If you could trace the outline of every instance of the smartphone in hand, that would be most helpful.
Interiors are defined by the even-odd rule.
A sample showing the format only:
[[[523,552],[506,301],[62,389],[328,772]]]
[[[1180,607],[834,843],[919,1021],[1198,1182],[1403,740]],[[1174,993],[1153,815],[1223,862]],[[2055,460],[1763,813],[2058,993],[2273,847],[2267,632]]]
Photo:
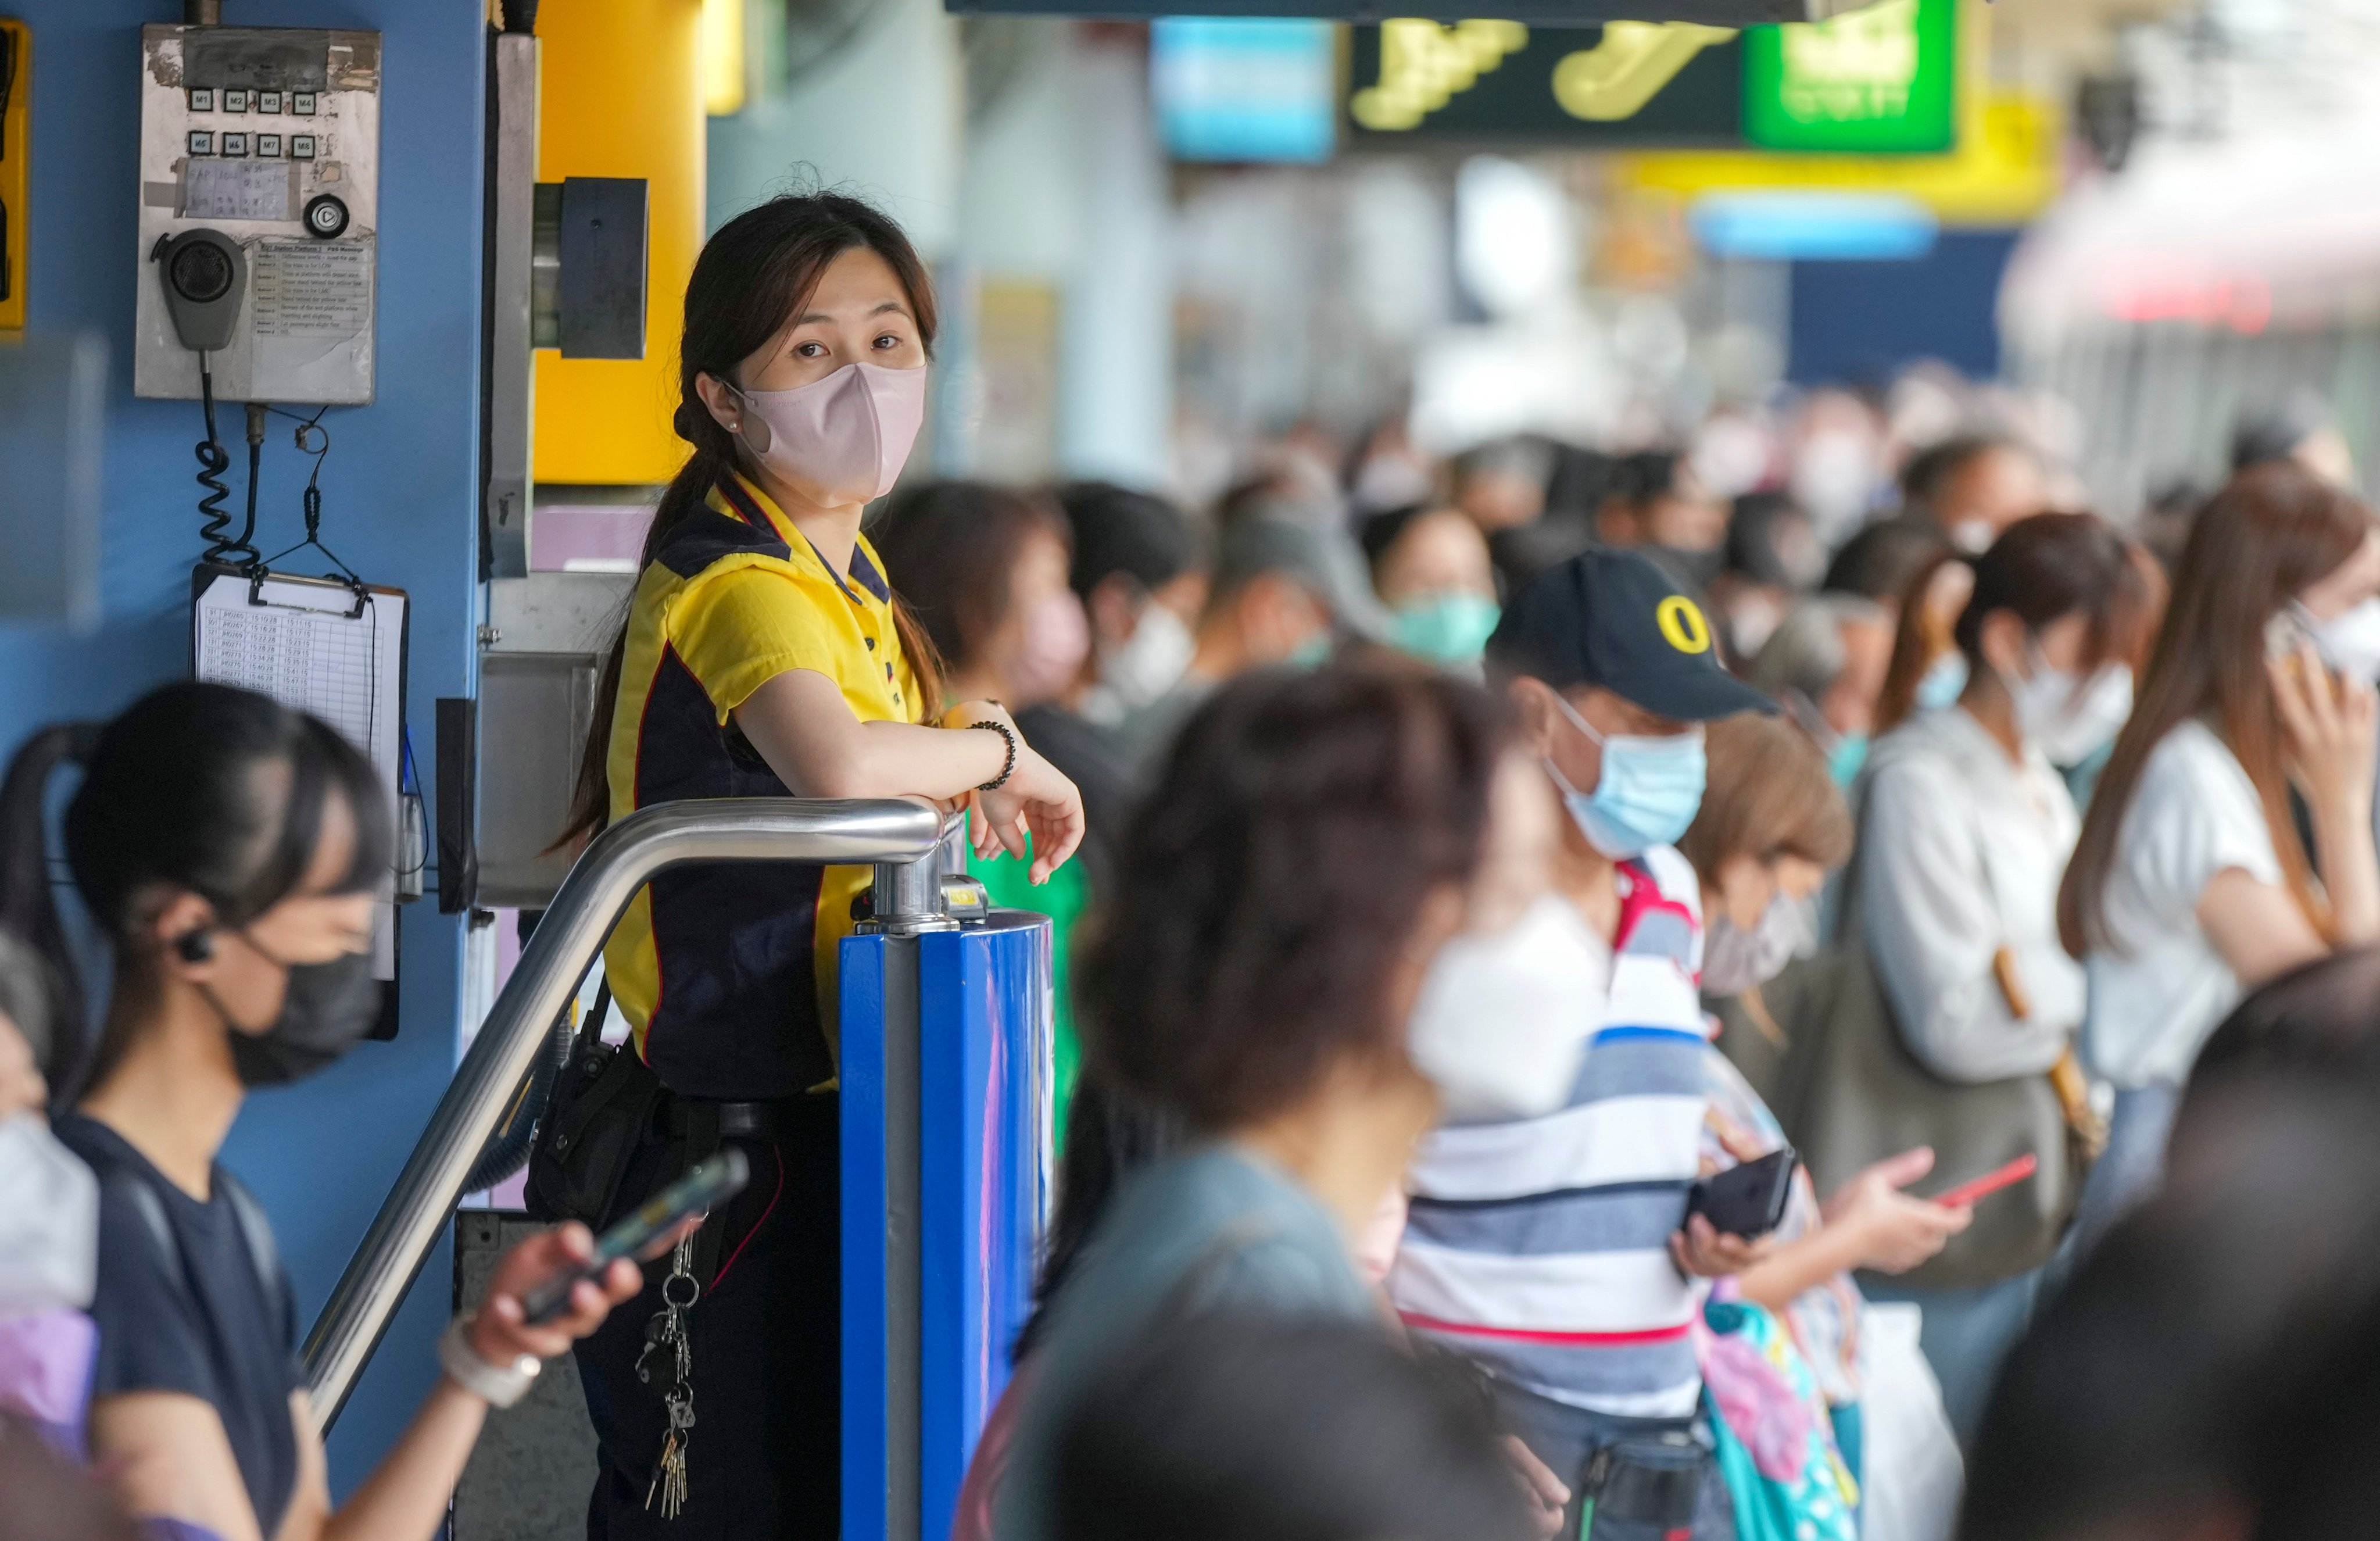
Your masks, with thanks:
[[[1696,1182],[1690,1190],[1687,1215],[1702,1214],[1717,1231],[1752,1240],[1767,1235],[1781,1222],[1790,1195],[1791,1180],[1798,1159],[1797,1153],[1789,1146],[1754,1161],[1746,1162]]]
[[[522,1302],[526,1321],[539,1325],[562,1313],[577,1281],[598,1279],[615,1259],[637,1256],[679,1226],[741,1191],[749,1180],[749,1164],[742,1151],[729,1147],[686,1172],[596,1238],[592,1257],[577,1268],[569,1269],[528,1292]]]
[[[2034,1154],[2027,1152],[1990,1172],[1932,1197],[1929,1202],[1948,1207],[1970,1207],[1978,1200],[2032,1176],[2038,1168],[2038,1160]]]

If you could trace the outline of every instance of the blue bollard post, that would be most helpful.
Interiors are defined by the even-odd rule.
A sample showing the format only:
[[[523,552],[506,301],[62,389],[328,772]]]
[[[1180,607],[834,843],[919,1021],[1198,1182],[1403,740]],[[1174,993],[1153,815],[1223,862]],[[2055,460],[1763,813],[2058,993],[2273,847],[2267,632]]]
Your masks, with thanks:
[[[1008,1380],[1010,1349],[1026,1317],[1050,1187],[1052,1005],[1050,920],[1022,912],[996,912],[986,925],[906,936],[864,935],[844,941],[842,954],[843,1533],[847,1541],[938,1541],[948,1533],[962,1480],[985,1420]]]

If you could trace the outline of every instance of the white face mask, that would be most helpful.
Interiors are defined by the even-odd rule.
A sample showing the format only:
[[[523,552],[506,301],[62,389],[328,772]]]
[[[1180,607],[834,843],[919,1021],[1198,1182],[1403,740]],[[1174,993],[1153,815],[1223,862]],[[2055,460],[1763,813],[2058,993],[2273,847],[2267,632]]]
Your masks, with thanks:
[[[1161,698],[1182,679],[1196,651],[1196,640],[1190,629],[1168,605],[1150,600],[1141,604],[1132,636],[1121,643],[1099,645],[1098,667],[1099,684],[1084,714],[1099,721],[1115,722]]]
[[[1755,928],[1748,932],[1736,929],[1723,911],[1714,914],[1706,934],[1701,985],[1704,993],[1715,996],[1734,996],[1766,983],[1783,970],[1814,934],[1808,905],[1779,890],[1775,893]]]
[[[42,1118],[29,1111],[0,1120],[0,1317],[90,1304],[94,1285],[98,1232],[98,1183],[87,1167],[54,1137]]]
[[[1495,935],[1456,937],[1443,945],[1429,966],[1408,1025],[1408,1050],[1415,1064],[1438,1088],[1451,1119],[1478,1121],[1541,1117],[1564,1107],[1572,1090],[1609,984],[1609,958],[1569,903],[1550,894],[1535,904],[1513,927]]]
[[[2131,670],[2119,664],[2106,664],[2086,682],[2069,671],[2053,669],[2030,644],[2027,652],[2034,673],[2027,679],[2008,681],[2019,732],[2055,765],[2072,766],[2090,758],[2121,729],[2132,708],[2133,682]]]
[[[2306,625],[2325,662],[2346,676],[2369,682],[2380,678],[2380,597],[2362,601],[2328,622],[2316,622],[2306,616]]]

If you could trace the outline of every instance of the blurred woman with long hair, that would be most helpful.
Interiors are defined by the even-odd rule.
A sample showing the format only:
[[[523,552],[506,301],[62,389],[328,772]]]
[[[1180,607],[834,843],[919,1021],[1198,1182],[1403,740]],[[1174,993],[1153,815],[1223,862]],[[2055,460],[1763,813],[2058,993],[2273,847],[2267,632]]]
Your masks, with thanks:
[[[2235,479],[2199,516],[2174,577],[2174,595],[2131,718],[2102,776],[2058,895],[2058,926],[2066,951],[2084,961],[2091,987],[2083,1046],[2093,1068],[2119,1088],[2108,1147],[2086,1187],[2076,1227],[2084,1246],[2155,1183],[2174,1105],[2202,1043],[2243,991],[2332,950],[2380,940],[2380,862],[2372,835],[2374,706],[2372,686],[2338,664],[2345,650],[2335,628],[2380,594],[2380,524],[2357,497],[2291,463],[2258,467]],[[2310,848],[2291,805],[2294,793],[2313,834]]]

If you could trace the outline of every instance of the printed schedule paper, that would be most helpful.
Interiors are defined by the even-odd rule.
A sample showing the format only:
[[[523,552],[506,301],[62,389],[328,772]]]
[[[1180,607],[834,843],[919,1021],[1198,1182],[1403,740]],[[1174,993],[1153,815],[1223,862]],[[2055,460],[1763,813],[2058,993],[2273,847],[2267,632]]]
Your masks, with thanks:
[[[267,576],[253,593],[246,573],[218,572],[197,595],[193,611],[193,653],[197,678],[252,690],[327,722],[367,756],[383,787],[389,808],[397,807],[402,742],[404,667],[407,596],[401,590],[367,587],[358,615],[356,589],[341,582]],[[394,873],[382,882],[374,940],[375,977],[388,981],[395,977]]]

